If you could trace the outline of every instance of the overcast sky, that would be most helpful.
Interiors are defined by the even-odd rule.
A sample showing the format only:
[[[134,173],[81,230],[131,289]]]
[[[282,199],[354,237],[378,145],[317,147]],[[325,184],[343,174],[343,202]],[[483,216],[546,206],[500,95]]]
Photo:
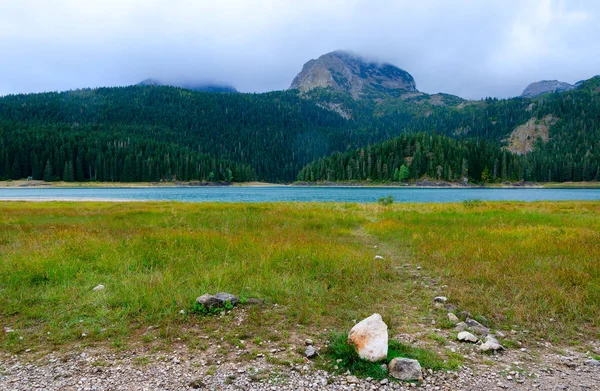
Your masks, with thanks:
[[[307,60],[337,49],[350,50],[376,60],[389,62],[410,72],[415,78],[419,90],[430,93],[445,92],[468,98],[517,96],[532,80],[555,79],[572,83],[600,73],[600,0],[315,0],[0,0],[0,94],[62,90],[86,87],[128,85],[149,77],[170,81],[181,79],[230,83],[243,93],[286,89]]]

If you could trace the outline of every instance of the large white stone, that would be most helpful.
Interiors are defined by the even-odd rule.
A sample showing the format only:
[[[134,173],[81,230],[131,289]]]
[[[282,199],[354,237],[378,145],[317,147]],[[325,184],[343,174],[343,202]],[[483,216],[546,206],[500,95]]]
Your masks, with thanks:
[[[388,348],[388,330],[387,326],[382,320],[381,314],[374,314],[369,317],[356,324],[350,331],[348,336],[348,340],[355,348],[360,358],[372,362],[380,361],[387,358]]]

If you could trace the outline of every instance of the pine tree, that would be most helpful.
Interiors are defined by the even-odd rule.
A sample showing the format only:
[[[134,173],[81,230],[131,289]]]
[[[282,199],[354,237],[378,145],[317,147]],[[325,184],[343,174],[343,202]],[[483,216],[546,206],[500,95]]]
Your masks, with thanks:
[[[72,162],[68,160],[65,164],[63,172],[62,180],[66,182],[74,182],[75,180],[74,172]]]
[[[43,180],[47,182],[51,182],[54,181],[54,178],[52,166],[50,160],[48,159],[46,163],[43,176]]]
[[[21,179],[21,171],[19,162],[18,157],[16,157],[12,166],[10,177],[10,178],[15,180],[20,179]]]

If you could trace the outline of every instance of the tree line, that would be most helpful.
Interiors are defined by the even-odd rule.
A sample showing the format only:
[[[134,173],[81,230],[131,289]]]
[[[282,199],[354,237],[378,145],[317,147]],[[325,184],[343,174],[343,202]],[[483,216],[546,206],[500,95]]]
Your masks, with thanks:
[[[247,181],[255,180],[256,175],[250,165],[216,158],[174,143],[163,142],[131,135],[127,132],[102,132],[89,126],[68,127],[64,125],[43,125],[30,127],[20,124],[0,122],[0,179],[17,179],[31,177],[37,180],[53,181],[60,180],[67,181],[152,182],[166,180]]]
[[[525,159],[502,149],[499,145],[480,139],[457,140],[442,135],[426,133],[419,133],[406,135],[345,153],[338,153],[316,160],[302,169],[298,176],[298,181],[367,181],[404,182],[425,177],[438,180],[453,181],[461,181],[465,178],[485,182],[513,180],[532,180],[530,168]]]
[[[448,95],[385,96],[355,100],[346,94],[319,88],[304,95],[296,91],[279,91],[261,94],[199,93],[172,87],[129,87],[88,89],[55,93],[13,95],[0,98],[0,179],[24,177],[64,179],[110,181],[130,181],[172,179],[187,180],[216,180],[288,182],[313,175],[322,178],[394,180],[396,169],[416,178],[420,175],[451,180],[461,178],[466,164],[468,177],[481,181],[486,167],[494,180],[573,181],[597,179],[600,157],[600,78],[588,80],[580,89],[535,98],[491,99],[468,101]],[[515,156],[502,149],[511,131],[531,118],[542,118],[549,114],[559,119],[550,129],[549,142],[535,142],[534,151],[524,156]],[[347,118],[339,115],[340,109],[345,111]],[[316,169],[319,163],[328,167]]]

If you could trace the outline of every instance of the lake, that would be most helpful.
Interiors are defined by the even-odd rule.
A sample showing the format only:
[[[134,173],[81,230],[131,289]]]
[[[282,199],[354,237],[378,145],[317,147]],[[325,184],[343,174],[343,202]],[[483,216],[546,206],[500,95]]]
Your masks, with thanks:
[[[36,201],[51,200],[74,201],[96,200],[113,201],[171,201],[194,202],[344,202],[365,203],[374,202],[381,197],[391,195],[395,202],[459,202],[471,199],[498,201],[525,201],[592,200],[600,200],[600,189],[580,189],[486,188],[383,188],[333,187],[287,187],[273,186],[271,187],[179,187],[157,188],[0,188],[0,200],[25,200]]]

